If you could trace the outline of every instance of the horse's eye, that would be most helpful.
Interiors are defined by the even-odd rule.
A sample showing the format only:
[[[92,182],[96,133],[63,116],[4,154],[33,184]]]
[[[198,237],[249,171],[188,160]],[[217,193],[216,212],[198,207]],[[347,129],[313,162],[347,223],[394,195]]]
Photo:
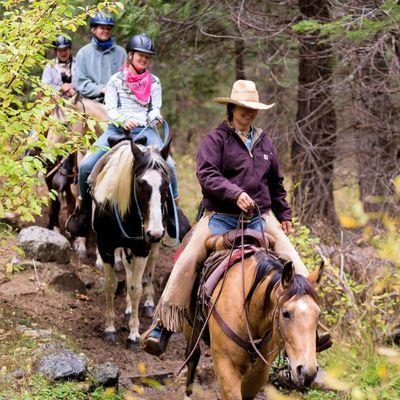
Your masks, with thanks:
[[[288,311],[283,311],[283,312],[282,314],[285,319],[290,319],[291,317],[291,313]]]

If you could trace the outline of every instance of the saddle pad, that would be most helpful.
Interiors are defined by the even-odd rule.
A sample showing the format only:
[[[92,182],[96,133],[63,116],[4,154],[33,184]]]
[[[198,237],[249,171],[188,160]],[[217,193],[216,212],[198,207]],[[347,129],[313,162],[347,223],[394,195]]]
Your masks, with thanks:
[[[207,297],[211,297],[212,294],[215,288],[218,283],[222,278],[226,269],[228,269],[238,261],[242,256],[242,249],[235,249],[230,258],[230,251],[225,251],[217,252],[212,255],[208,258],[204,264],[204,282],[202,286],[202,290]],[[253,246],[244,246],[243,250],[245,258],[249,257],[261,249]]]

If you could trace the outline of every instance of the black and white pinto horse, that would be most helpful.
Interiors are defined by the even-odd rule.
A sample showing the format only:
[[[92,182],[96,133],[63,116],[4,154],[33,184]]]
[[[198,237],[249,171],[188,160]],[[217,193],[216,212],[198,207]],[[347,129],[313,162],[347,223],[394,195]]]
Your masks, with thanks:
[[[146,269],[145,292],[145,306],[154,310],[154,289],[152,285],[153,271],[159,252],[160,242],[164,234],[164,212],[171,172],[166,162],[169,152],[170,142],[160,151],[154,147],[145,147],[125,140],[112,148],[96,165],[89,179],[89,183],[92,189],[93,203],[92,223],[97,236],[97,246],[104,265],[106,306],[105,319],[105,338],[114,343],[117,337],[114,322],[114,297],[117,286],[117,278],[114,268],[115,259],[114,255],[116,248],[123,248],[125,255],[124,260],[127,288],[127,307],[125,313],[129,318],[128,348],[139,349],[139,305],[142,295],[142,279]]]

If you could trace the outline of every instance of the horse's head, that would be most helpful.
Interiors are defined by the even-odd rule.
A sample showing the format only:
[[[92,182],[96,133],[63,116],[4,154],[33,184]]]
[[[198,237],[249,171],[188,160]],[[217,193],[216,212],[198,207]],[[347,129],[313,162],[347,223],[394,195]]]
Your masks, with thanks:
[[[295,384],[301,386],[310,386],[316,377],[318,370],[318,366],[316,358],[316,339],[317,325],[320,313],[320,308],[318,304],[317,296],[313,288],[314,283],[319,281],[322,269],[312,274],[307,278],[301,275],[295,274],[294,268],[291,262],[284,266],[280,283],[281,289],[277,310],[277,314],[280,338],[283,342],[290,364],[292,378]]]
[[[163,217],[163,209],[166,201],[171,172],[166,162],[169,152],[171,142],[169,141],[160,152],[153,147],[147,148],[140,147],[131,141],[131,147],[134,158],[134,177],[132,181],[132,192],[133,200],[139,208],[143,219],[144,227],[144,233],[148,240],[155,242],[160,241],[164,234]]]

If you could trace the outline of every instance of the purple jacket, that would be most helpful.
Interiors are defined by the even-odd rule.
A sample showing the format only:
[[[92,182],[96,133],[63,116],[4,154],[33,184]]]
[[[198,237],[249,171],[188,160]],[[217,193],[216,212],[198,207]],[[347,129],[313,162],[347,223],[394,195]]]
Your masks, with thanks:
[[[197,153],[197,175],[202,189],[204,206],[207,210],[231,214],[240,214],[240,209],[235,203],[241,192],[246,192],[256,203],[263,213],[271,209],[279,221],[291,220],[291,211],[286,199],[287,193],[283,185],[283,177],[280,172],[275,150],[270,138],[263,131],[253,142],[250,152],[237,133],[224,122],[205,137]]]

